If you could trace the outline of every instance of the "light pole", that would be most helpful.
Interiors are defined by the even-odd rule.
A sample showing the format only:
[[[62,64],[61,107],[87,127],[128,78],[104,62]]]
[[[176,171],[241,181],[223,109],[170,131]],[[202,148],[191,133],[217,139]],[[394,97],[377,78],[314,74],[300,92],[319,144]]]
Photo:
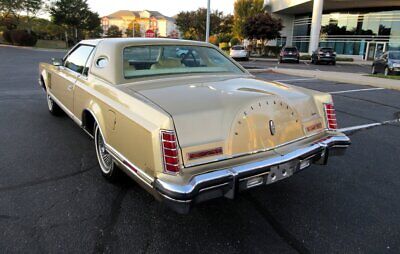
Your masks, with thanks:
[[[210,0],[206,0],[208,1],[207,4],[207,14],[206,29],[206,40],[204,41],[209,42],[210,28]]]

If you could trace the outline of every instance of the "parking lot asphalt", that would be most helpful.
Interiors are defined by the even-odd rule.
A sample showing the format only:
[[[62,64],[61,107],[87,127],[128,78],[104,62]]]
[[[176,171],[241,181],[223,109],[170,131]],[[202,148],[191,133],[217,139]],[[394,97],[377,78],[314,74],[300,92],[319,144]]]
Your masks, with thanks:
[[[347,63],[343,62],[338,62],[335,66],[326,64],[318,64],[320,65],[311,64],[310,61],[302,61],[298,64],[289,62],[281,63],[279,64],[277,60],[275,61],[267,60],[269,61],[257,60],[251,60],[249,61],[239,61],[243,66],[249,69],[253,69],[257,68],[261,69],[268,68],[286,68],[297,69],[312,70],[327,71],[342,72],[346,72],[368,74],[371,72],[371,66],[362,64]]]
[[[400,138],[400,125],[391,124],[349,133],[353,143],[344,157],[332,157],[328,166],[314,166],[284,181],[244,193],[234,200],[219,199],[199,205],[187,215],[179,215],[166,208],[128,178],[116,184],[107,183],[102,177],[95,156],[93,141],[68,117],[53,117],[48,113],[44,94],[37,84],[37,66],[40,61],[48,61],[52,57],[60,57],[62,53],[0,47],[0,253],[7,253],[236,253],[400,253],[400,176],[399,172]],[[277,74],[259,73],[258,79],[275,80],[312,89],[333,93],[340,128],[392,120],[400,115],[400,92],[389,90],[361,90],[369,87],[336,83]]]

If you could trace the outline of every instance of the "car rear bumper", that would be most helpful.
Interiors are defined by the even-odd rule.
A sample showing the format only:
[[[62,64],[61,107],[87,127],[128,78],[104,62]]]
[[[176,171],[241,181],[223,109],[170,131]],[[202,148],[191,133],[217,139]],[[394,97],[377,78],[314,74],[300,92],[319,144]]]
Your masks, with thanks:
[[[318,61],[322,61],[331,62],[336,61],[336,58],[334,57],[318,56]]]
[[[246,59],[249,57],[246,55],[244,56],[230,56],[234,59]]]
[[[154,187],[164,202],[174,210],[180,213],[187,213],[193,204],[220,197],[224,197],[232,199],[240,192],[254,187],[273,183],[290,176],[302,170],[313,163],[320,164],[326,164],[329,156],[342,155],[350,144],[350,139],[344,135],[332,135],[307,145],[284,155],[277,154],[276,156],[261,160],[239,165],[229,168],[220,169],[204,174],[194,176],[187,185],[177,185],[166,182],[159,179],[155,179]]]
[[[249,53],[247,52],[233,52],[235,53],[230,53],[230,56],[235,59],[240,59],[247,58],[249,57]]]
[[[299,60],[299,56],[295,55],[284,55],[286,56],[282,56],[281,59],[281,60],[286,61],[295,61]]]

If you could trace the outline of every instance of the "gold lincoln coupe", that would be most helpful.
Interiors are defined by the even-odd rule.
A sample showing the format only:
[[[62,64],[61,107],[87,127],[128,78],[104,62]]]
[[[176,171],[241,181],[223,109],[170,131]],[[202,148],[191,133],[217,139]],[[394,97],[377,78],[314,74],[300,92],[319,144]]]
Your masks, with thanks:
[[[349,138],[338,131],[332,97],[328,94],[276,82],[270,82],[258,80],[221,50],[208,43],[170,39],[120,38],[81,41],[60,60],[53,60],[52,64],[41,63],[39,69],[39,83],[46,93],[48,108],[51,114],[58,115],[64,112],[69,116],[93,139],[101,173],[109,180],[114,180],[123,171],[157,198],[178,212],[185,213],[196,203],[219,197],[234,198],[239,192],[259,186],[270,184],[291,176],[313,164],[326,164],[330,156],[341,155],[350,144]]]

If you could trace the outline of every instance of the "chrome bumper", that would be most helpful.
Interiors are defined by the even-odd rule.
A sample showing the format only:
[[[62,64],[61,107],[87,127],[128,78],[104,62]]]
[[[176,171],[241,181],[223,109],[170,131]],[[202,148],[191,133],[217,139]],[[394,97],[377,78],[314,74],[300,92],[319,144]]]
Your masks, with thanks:
[[[351,142],[349,138],[344,136],[330,136],[298,149],[284,155],[277,155],[273,157],[228,168],[220,169],[193,177],[187,185],[179,185],[173,184],[157,179],[153,183],[155,189],[166,204],[176,211],[182,213],[187,213],[193,204],[219,197],[224,197],[233,199],[238,192],[258,186],[273,183],[296,173],[305,168],[301,168],[302,162],[310,162],[307,166],[312,163],[321,164],[326,164],[329,156],[342,155]],[[284,175],[280,166],[285,168],[289,171],[288,175]],[[276,178],[275,173],[281,173]],[[283,172],[287,174],[286,169]],[[252,185],[248,183],[257,183]]]

